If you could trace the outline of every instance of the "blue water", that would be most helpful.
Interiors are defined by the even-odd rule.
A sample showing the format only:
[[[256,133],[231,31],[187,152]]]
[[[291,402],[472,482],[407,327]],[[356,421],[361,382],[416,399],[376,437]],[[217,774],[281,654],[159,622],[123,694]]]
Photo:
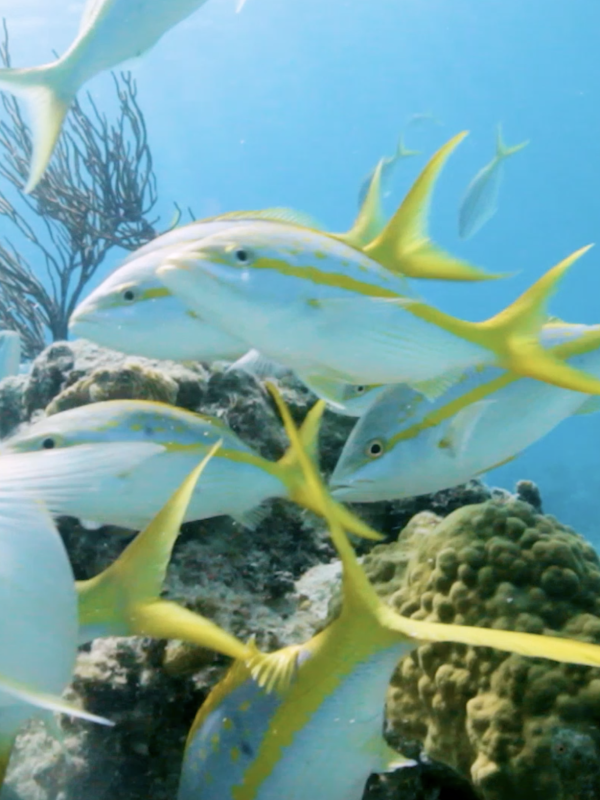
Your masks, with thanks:
[[[223,210],[288,205],[308,211],[332,228],[348,228],[355,212],[358,184],[382,154],[393,152],[397,136],[411,113],[432,112],[444,125],[415,127],[407,133],[406,145],[428,154],[462,128],[472,132],[449,163],[435,198],[431,225],[436,240],[450,250],[492,270],[517,272],[510,280],[477,286],[426,285],[423,294],[446,310],[476,320],[499,310],[552,264],[599,236],[600,204],[597,187],[600,170],[600,68],[597,57],[598,0],[404,0],[248,0],[242,14],[234,15],[234,0],[211,0],[192,17],[167,35],[154,50],[132,66],[139,84],[140,102],[145,113],[159,181],[160,207],[165,226],[171,218],[174,200],[200,217]],[[599,466],[600,416],[570,420],[511,464],[490,474],[490,482],[510,488],[520,476],[539,482],[547,509],[600,543],[596,516]],[[30,66],[52,58],[52,49],[62,54],[76,34],[83,3],[64,0],[9,0],[0,7],[10,26],[14,66]],[[460,243],[456,233],[458,204],[468,181],[493,155],[494,127],[501,120],[508,143],[531,139],[531,145],[508,164],[498,214],[471,242]],[[591,252],[571,273],[553,302],[552,311],[570,321],[594,322],[600,319],[600,252]],[[389,201],[391,210],[424,162],[422,157],[400,165]],[[100,106],[111,106],[112,81],[103,75],[87,86]]]

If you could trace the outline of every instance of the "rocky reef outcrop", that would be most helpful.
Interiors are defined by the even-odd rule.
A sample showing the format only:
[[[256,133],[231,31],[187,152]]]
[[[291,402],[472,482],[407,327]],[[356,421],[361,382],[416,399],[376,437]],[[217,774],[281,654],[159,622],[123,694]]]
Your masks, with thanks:
[[[593,550],[571,532],[537,514],[542,505],[534,486],[525,482],[517,490],[533,507],[475,481],[464,487],[408,501],[356,506],[355,510],[389,539],[366,555],[365,564],[378,589],[400,612],[453,621],[559,630],[566,634],[596,636],[592,578],[597,560]],[[578,759],[596,764],[595,740],[586,727],[596,717],[581,710],[585,703],[594,708],[596,688],[588,670],[549,668],[547,664],[438,646],[421,649],[402,664],[394,680],[389,707],[391,740],[417,758],[425,746],[436,761],[423,757],[418,767],[371,779],[365,797],[369,800],[472,800],[478,793],[495,800],[518,780],[551,759],[553,787],[577,770]],[[59,742],[34,723],[21,734],[9,774],[9,790],[24,800],[174,800],[185,738],[199,704],[227,667],[225,658],[177,643],[133,638],[98,640],[82,650],[70,692],[91,710],[116,721],[113,730],[61,718]],[[330,598],[338,583],[339,567],[321,521],[285,501],[270,501],[267,516],[254,532],[225,517],[185,525],[179,538],[165,585],[166,595],[206,615],[244,639],[253,634],[261,646],[270,649],[307,639],[324,623]],[[130,398],[158,400],[219,417],[266,458],[279,459],[288,444],[271,400],[260,380],[218,364],[208,367],[131,358],[82,341],[54,344],[36,359],[29,374],[0,382],[0,435],[5,436],[37,416],[100,400]],[[60,528],[78,579],[97,574],[117,557],[129,539],[116,529],[85,530],[76,520],[63,519]],[[332,470],[353,421],[329,412],[325,417],[320,446],[322,469]],[[291,376],[276,380],[298,422],[316,399]],[[444,534],[442,518],[464,505],[487,502],[455,531],[453,521]],[[522,696],[535,711],[524,717]],[[568,609],[561,605],[561,592],[569,591]],[[543,787],[549,798],[567,797]]]

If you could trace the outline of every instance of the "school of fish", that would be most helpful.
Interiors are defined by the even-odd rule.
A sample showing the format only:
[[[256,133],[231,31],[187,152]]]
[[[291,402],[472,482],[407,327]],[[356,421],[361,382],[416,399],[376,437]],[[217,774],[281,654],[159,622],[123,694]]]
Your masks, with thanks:
[[[110,708],[100,717],[64,700],[80,645],[100,637],[137,635],[184,640],[230,657],[233,665],[199,710],[185,745],[178,800],[360,800],[369,775],[414,763],[388,746],[383,737],[385,689],[400,658],[425,642],[455,642],[599,668],[600,646],[556,637],[418,621],[400,616],[379,600],[354,553],[348,533],[378,542],[382,537],[342,503],[393,500],[449,489],[510,460],[570,416],[593,413],[600,409],[600,327],[550,318],[548,303],[566,272],[590,248],[584,247],[556,264],[510,305],[481,323],[448,315],[425,300],[428,280],[465,282],[503,279],[440,248],[429,236],[428,220],[433,190],[447,159],[467,134],[460,132],[433,154],[395,212],[387,219],[383,203],[397,165],[420,153],[406,149],[401,135],[394,155],[382,158],[359,187],[359,215],[345,233],[328,232],[306,212],[282,208],[235,211],[174,228],[130,255],[74,310],[69,332],[121,352],[158,359],[230,363],[229,369],[250,370],[264,379],[291,370],[319,398],[298,428],[273,382],[266,382],[290,443],[279,462],[266,460],[218,419],[156,402],[129,400],[99,402],[37,419],[0,443],[0,676],[0,789],[19,730],[29,719],[41,718],[53,729],[56,712],[111,726]],[[159,596],[182,522],[226,515],[251,528],[260,524],[270,498],[286,499],[323,517],[342,565],[342,613],[309,641],[267,654],[205,618]],[[169,30],[199,10],[207,0],[87,0],[76,40],[58,60],[44,66],[0,70],[0,88],[25,99],[33,133],[30,172],[25,191],[34,192],[48,167],[66,115],[79,89],[93,77],[151,49]],[[76,581],[54,517],[75,516],[86,526],[116,525],[139,532],[118,559],[94,579]],[[475,235],[496,214],[505,161],[528,143],[507,147],[498,126],[495,157],[471,181],[457,215],[461,239]],[[327,486],[317,465],[320,424],[326,407],[357,419]],[[19,372],[21,339],[16,331],[0,331],[0,381]],[[411,116],[405,130],[424,122],[439,124],[429,113]]]

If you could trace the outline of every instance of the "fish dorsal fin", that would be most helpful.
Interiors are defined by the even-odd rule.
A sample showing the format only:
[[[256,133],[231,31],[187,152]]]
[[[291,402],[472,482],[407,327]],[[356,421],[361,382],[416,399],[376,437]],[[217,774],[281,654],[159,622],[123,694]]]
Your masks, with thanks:
[[[226,212],[210,219],[214,221],[225,220],[262,220],[280,222],[316,230],[323,230],[323,226],[310,215],[293,209],[282,207],[274,207],[270,208],[250,211],[240,211]]]
[[[259,378],[275,377],[279,377],[289,372],[289,369],[264,356],[257,349],[252,349],[229,366],[226,371],[242,370]]]
[[[268,693],[276,692],[283,693],[289,688],[297,672],[298,660],[302,650],[302,646],[298,645],[289,646],[269,654],[263,653],[256,648],[252,639],[248,646],[253,649],[253,654],[246,660],[246,666],[254,680]]]
[[[377,237],[385,226],[385,217],[383,209],[382,192],[382,171],[386,159],[381,159],[378,163],[371,178],[365,197],[355,221],[352,227],[348,232],[340,234],[330,234],[335,238],[351,246],[362,249]]]
[[[351,605],[359,611],[375,612],[381,603],[357,559],[353,549],[344,530],[355,532],[366,526],[355,515],[332,498],[322,481],[292,419],[288,409],[274,386],[268,385],[278,407],[304,477],[303,491],[310,499],[306,504],[326,519],[332,540],[342,562],[343,572],[344,603]],[[310,435],[320,419],[315,413],[315,418],[310,422],[306,436]],[[379,534],[373,533],[368,538],[382,538]],[[370,534],[371,529],[367,527]]]
[[[434,401],[443,395],[460,381],[465,375],[465,370],[461,369],[448,372],[429,380],[410,384],[411,388],[423,394],[426,399],[430,401]]]
[[[429,238],[427,222],[432,192],[442,167],[451,153],[467,134],[461,133],[454,137],[433,156],[415,182],[399,208],[380,234],[363,249],[367,255],[393,272],[416,278],[469,281],[481,280],[502,277],[484,271],[446,253],[435,245]]]
[[[491,404],[495,402],[494,400],[482,400],[477,402],[469,404],[458,412],[451,420],[443,437],[438,443],[438,448],[446,450],[454,458],[460,458],[466,449],[480,420]]]
[[[268,382],[267,387],[274,399],[283,421],[291,445],[275,467],[276,473],[288,488],[288,495],[290,499],[327,519],[327,508],[321,505],[321,498],[327,495],[314,463],[318,454],[318,438],[322,416],[326,407],[324,401],[318,401],[308,413],[299,432],[292,418],[290,412],[274,384]],[[380,541],[383,537],[342,505],[330,498],[328,502],[334,505],[336,514],[346,529],[363,538]]]
[[[457,643],[474,646],[488,647],[528,657],[545,658],[558,662],[576,664],[596,667],[600,665],[600,646],[582,641],[557,637],[550,635],[543,635],[448,624],[417,620],[401,616],[387,606],[382,606],[379,616],[381,625],[407,639],[413,639],[423,644],[431,642],[440,642]]]
[[[503,140],[501,124],[499,123],[497,127],[496,138],[496,157],[498,160],[502,160],[515,154],[525,148],[529,143],[529,139],[523,142],[513,146],[507,146]]]
[[[159,597],[171,554],[190,499],[200,475],[221,444],[220,440],[210,450],[204,459],[190,474],[147,528],[139,534],[112,565],[95,578],[76,583],[79,596],[80,642],[90,639],[89,632],[99,635],[145,635],[160,638],[175,638],[208,648],[235,658],[247,658],[250,652],[244,644],[205,618],[171,602],[163,601]]]

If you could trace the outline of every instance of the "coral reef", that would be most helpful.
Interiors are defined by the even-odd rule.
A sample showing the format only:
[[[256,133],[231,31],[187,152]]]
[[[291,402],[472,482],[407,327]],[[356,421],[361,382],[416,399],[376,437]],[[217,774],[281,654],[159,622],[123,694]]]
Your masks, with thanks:
[[[116,720],[114,730],[62,719],[62,748],[35,723],[23,733],[9,774],[9,786],[23,800],[105,800],[171,800],[175,796],[184,739],[198,706],[226,668],[225,660],[197,648],[136,638],[93,642],[80,656],[71,692],[91,709]],[[263,523],[252,533],[226,517],[183,526],[168,575],[165,595],[205,614],[243,638],[256,634],[259,645],[270,649],[307,639],[325,622],[329,600],[339,580],[339,563],[328,563],[334,554],[320,521],[289,503],[274,500]],[[34,362],[30,373],[0,383],[0,430],[4,436],[45,410],[49,413],[102,399],[132,397],[158,399],[221,418],[267,458],[279,459],[288,444],[268,394],[256,377],[217,364],[207,367],[133,358],[80,341],[50,345]],[[531,527],[541,542],[534,555],[552,567],[552,556],[537,553],[545,541],[554,542],[556,530],[576,544],[579,562],[592,571],[598,567],[582,540],[503,493],[475,481],[466,486],[414,500],[358,506],[359,512],[391,539],[420,511],[397,542],[374,548],[364,561],[379,590],[404,612],[417,613],[430,594],[426,586],[433,569],[428,560],[453,559],[441,553],[449,548],[487,553],[488,540],[500,537],[520,548],[526,537],[511,538],[505,531]],[[491,764],[493,746],[482,743],[502,739],[486,697],[512,702],[507,678],[500,682],[502,657],[493,655],[484,669],[474,656],[482,686],[469,676],[459,712],[453,711],[447,753],[434,731],[445,722],[442,708],[432,711],[401,671],[396,678],[391,709],[391,740],[413,757],[420,757],[423,740],[433,756],[451,764],[448,768],[424,758],[417,768],[372,778],[365,797],[371,800],[473,800],[473,791],[467,778],[481,750]],[[542,740],[559,784],[576,773],[581,798],[595,782],[596,737],[585,716],[575,721],[562,711],[539,715],[540,734],[525,725],[518,735],[526,742],[525,754],[540,758]],[[73,519],[65,519],[59,524],[78,579],[92,576],[114,561],[128,540],[110,527],[88,532]],[[518,583],[518,568],[502,566],[501,547],[489,571],[480,573],[485,590],[464,583],[473,599],[473,619],[484,620],[483,610],[498,593],[500,608],[504,581],[515,581],[515,592],[528,593],[534,584],[534,568]],[[324,471],[332,470],[352,422],[349,418],[326,414],[320,446]],[[409,672],[420,686],[432,678],[418,665],[445,664],[451,669],[450,687],[457,671],[470,669],[459,649],[425,651]],[[457,534],[453,515],[446,533],[440,533],[440,518],[467,503],[488,501],[492,496],[505,505],[480,506],[482,519],[466,545],[459,544],[473,526],[466,522]],[[277,381],[297,421],[302,419],[315,398],[290,375]],[[552,609],[558,607],[551,592],[572,579],[568,573],[547,573],[540,566],[539,585]],[[470,699],[485,703],[473,718],[488,720],[488,733],[466,727]],[[541,626],[566,625],[579,607],[572,596],[561,620],[548,620],[540,610]],[[442,601],[457,580],[435,591],[430,613],[448,614]],[[481,762],[472,776],[483,794],[496,800],[492,793]],[[486,612],[490,623],[512,625],[513,617],[500,615],[495,606]],[[581,686],[594,695],[585,670],[557,670],[568,677],[581,674]],[[528,483],[519,494],[535,500],[537,488]],[[508,516],[520,519],[522,524],[500,522],[498,518],[514,507]],[[528,774],[525,766],[519,766],[516,775]],[[498,528],[492,537],[479,532]]]
[[[550,800],[598,797],[600,790],[600,674],[595,670],[512,656],[494,650],[443,644],[421,647],[401,662],[389,692],[388,719],[391,740],[419,740],[430,757],[443,761],[470,779],[485,800],[522,800],[538,795]],[[573,531],[516,498],[507,498],[460,509],[442,520],[431,513],[417,514],[395,544],[377,546],[365,559],[365,568],[378,590],[400,613],[414,618],[540,633],[553,632],[600,643],[600,560],[591,545]]]

